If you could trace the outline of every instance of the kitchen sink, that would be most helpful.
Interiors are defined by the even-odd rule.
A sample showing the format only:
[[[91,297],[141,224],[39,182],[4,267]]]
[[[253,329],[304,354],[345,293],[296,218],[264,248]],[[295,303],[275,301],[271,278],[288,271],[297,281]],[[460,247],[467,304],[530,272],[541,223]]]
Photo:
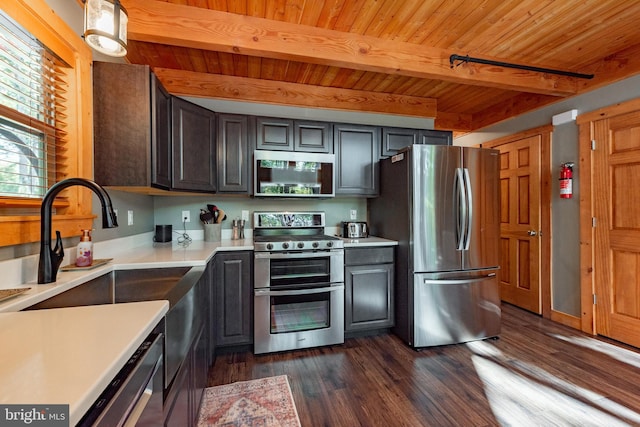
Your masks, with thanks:
[[[205,269],[204,265],[199,267],[175,267],[112,271],[30,307],[25,310],[32,310],[117,303],[125,303],[158,300],[169,300],[169,310],[165,316],[164,383],[165,389],[168,388],[188,352],[190,344],[196,332],[193,326],[201,323],[205,314],[202,309],[202,301],[206,300],[207,289],[203,286],[197,286]]]
[[[113,272],[114,276],[114,303],[134,302],[154,300],[169,300],[170,307],[175,306],[185,293],[189,291],[199,278],[201,274],[201,270],[190,267],[176,267],[172,268],[165,268],[130,270],[117,270]]]
[[[198,280],[202,272],[202,268],[188,267],[169,267],[167,268],[157,268],[130,270],[118,270],[105,274],[30,307],[26,310],[82,306],[115,303],[135,302],[157,300],[168,300],[171,307],[175,306],[182,297]]]

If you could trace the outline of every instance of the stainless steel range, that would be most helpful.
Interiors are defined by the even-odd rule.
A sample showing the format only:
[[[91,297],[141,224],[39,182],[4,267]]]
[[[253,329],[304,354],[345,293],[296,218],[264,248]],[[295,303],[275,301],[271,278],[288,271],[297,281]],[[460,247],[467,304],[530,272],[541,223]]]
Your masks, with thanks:
[[[323,212],[255,212],[254,217],[254,352],[258,354],[344,343],[344,245],[342,239],[324,234],[325,216]]]

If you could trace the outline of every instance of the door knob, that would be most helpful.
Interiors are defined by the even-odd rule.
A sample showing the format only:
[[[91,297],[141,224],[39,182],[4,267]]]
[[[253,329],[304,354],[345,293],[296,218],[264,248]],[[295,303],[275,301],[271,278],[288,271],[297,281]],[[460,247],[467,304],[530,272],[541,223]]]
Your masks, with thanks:
[[[529,236],[536,236],[537,234],[538,233],[534,230],[528,230],[527,233]]]

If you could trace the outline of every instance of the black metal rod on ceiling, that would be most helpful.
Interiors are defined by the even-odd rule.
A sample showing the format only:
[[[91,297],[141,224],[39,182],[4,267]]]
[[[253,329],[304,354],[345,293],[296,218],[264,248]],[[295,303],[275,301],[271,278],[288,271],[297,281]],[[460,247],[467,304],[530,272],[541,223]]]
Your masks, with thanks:
[[[463,56],[455,54],[450,55],[450,65],[453,69],[455,61],[467,62],[471,62],[488,65],[492,65],[510,68],[526,70],[536,72],[546,73],[566,76],[587,79],[592,79],[595,74],[584,74],[567,71],[544,68],[503,62],[471,57],[469,56]]]

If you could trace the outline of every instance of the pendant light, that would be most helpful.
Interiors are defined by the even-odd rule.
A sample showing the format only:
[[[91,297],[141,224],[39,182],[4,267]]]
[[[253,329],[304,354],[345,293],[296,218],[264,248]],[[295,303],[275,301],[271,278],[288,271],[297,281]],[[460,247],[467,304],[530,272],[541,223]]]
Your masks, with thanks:
[[[110,56],[121,57],[125,56],[127,52],[127,30],[128,16],[126,11],[122,6],[119,0],[85,0],[84,38],[88,45],[99,52]]]

